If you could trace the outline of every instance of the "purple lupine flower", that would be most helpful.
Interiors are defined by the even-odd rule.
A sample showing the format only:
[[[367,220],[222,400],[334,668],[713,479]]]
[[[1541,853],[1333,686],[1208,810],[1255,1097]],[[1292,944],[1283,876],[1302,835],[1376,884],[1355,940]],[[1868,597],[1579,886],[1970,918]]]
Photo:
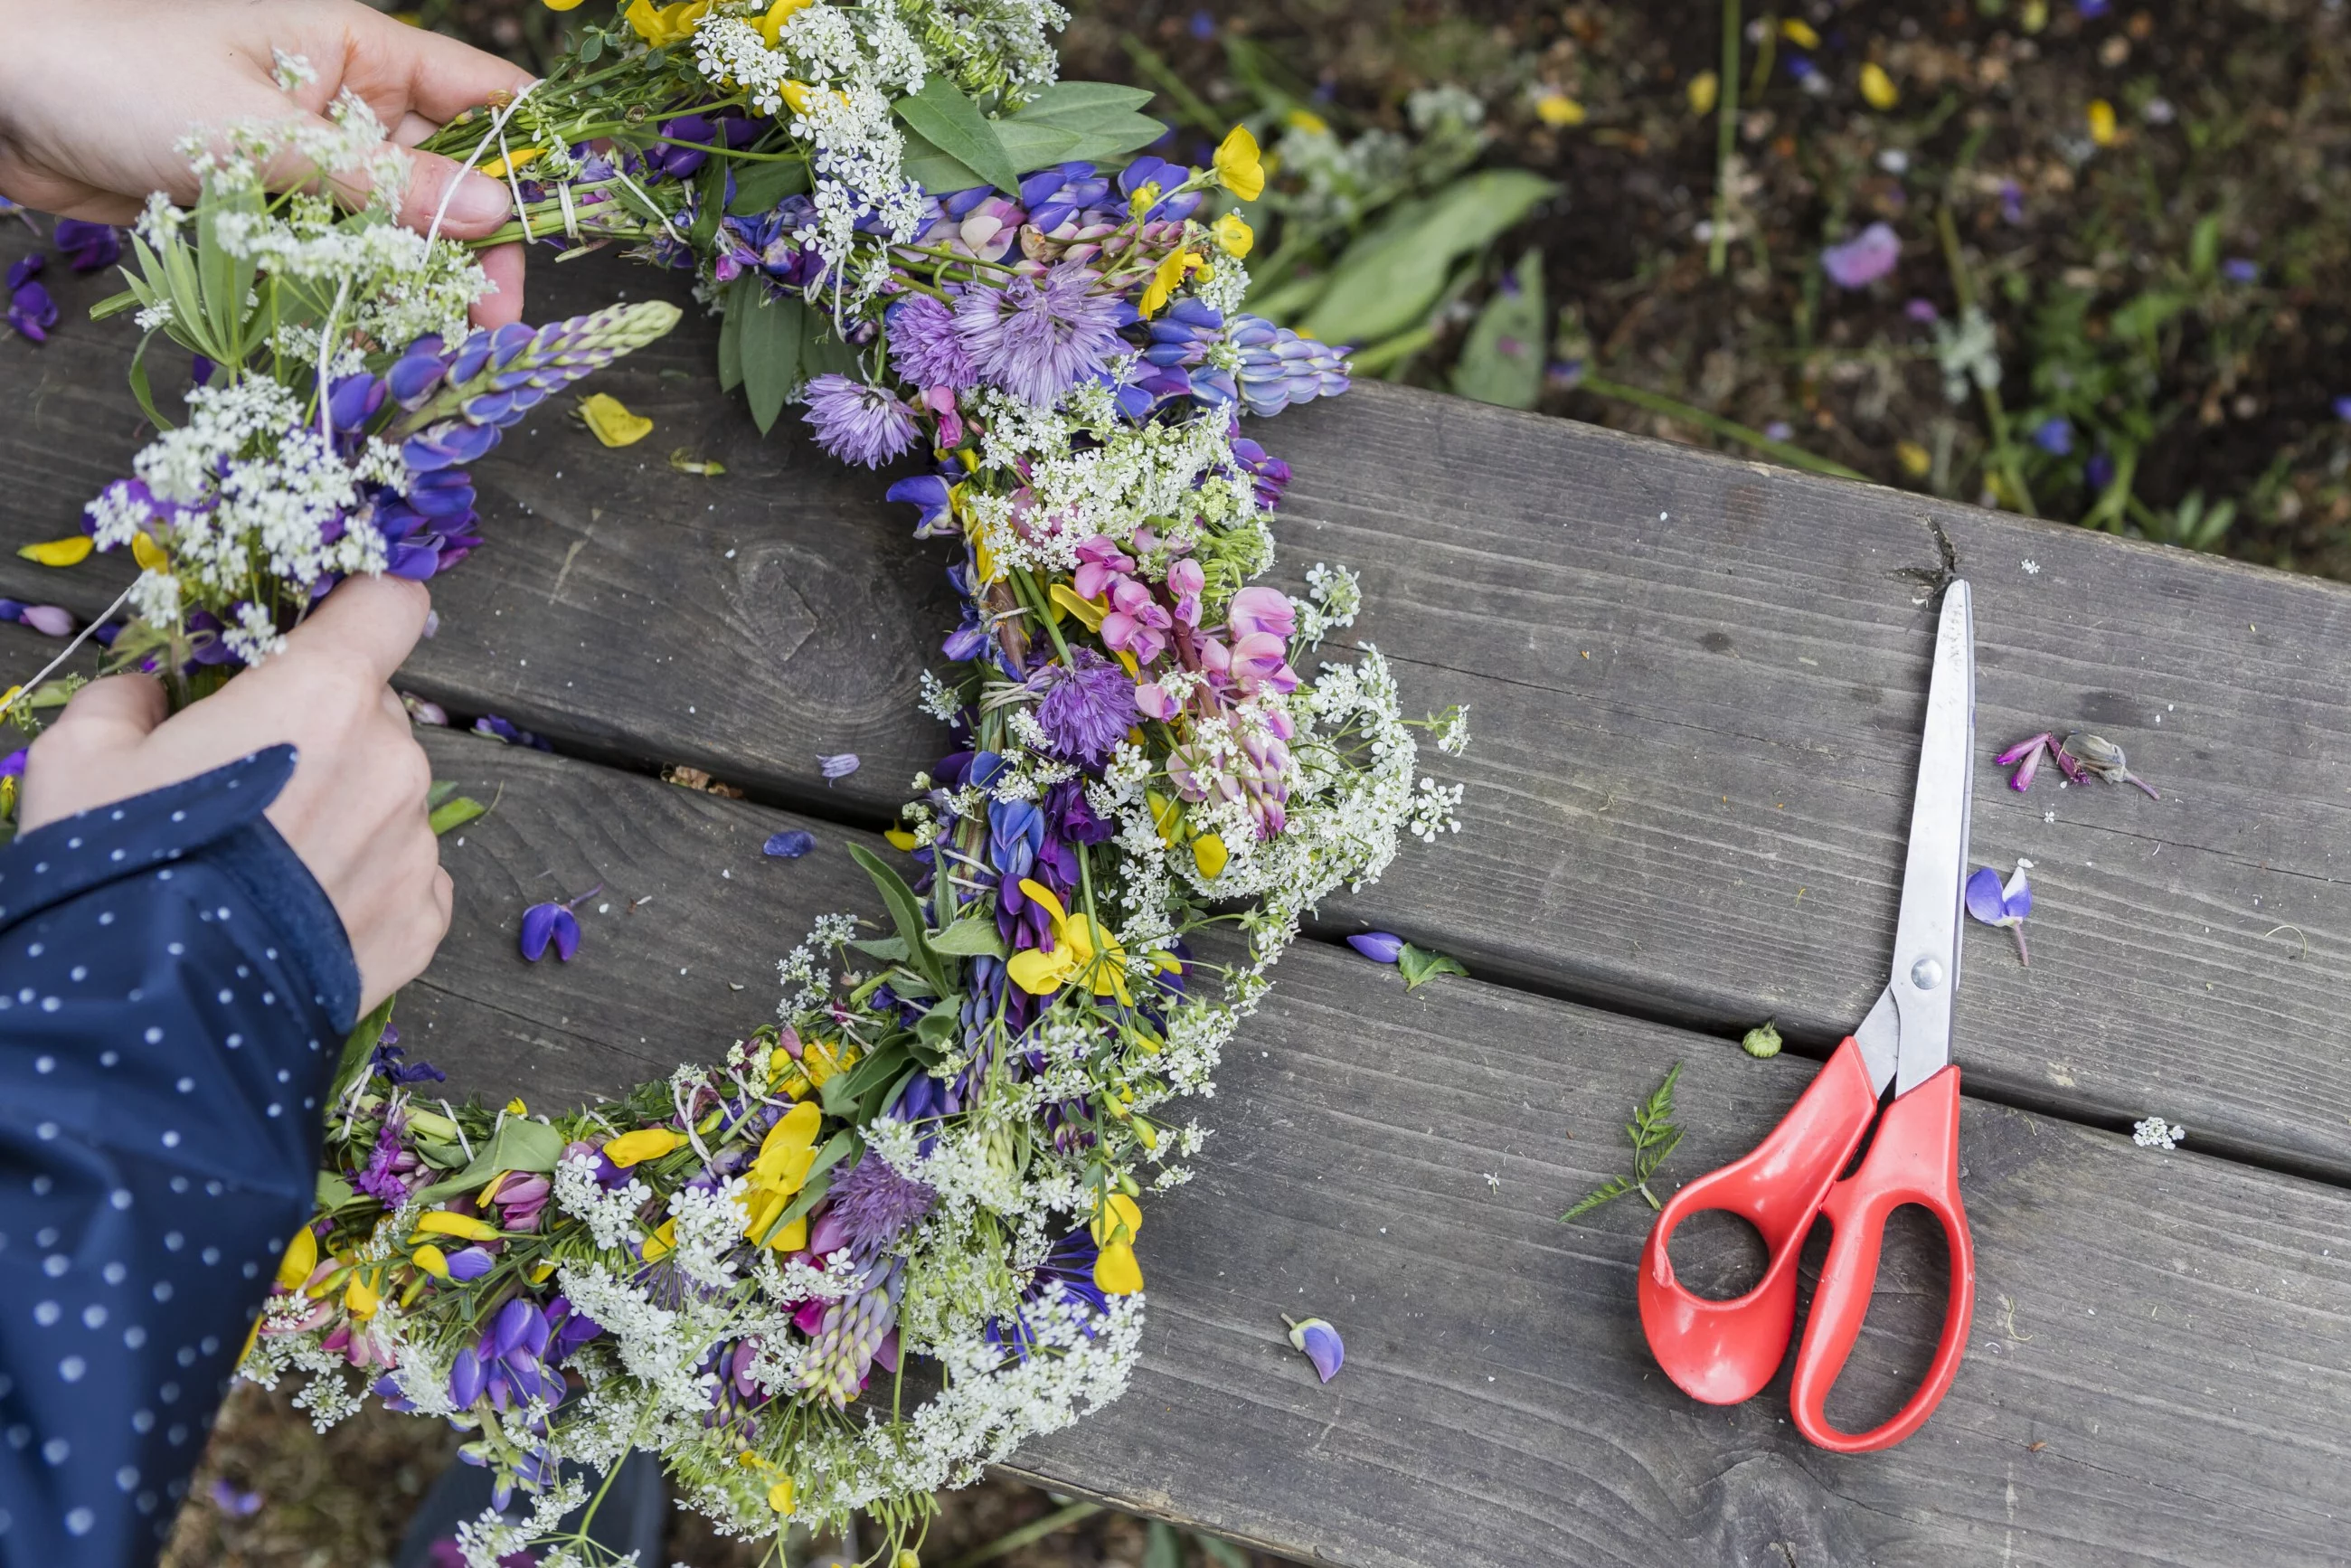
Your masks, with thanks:
[[[817,843],[812,833],[803,830],[786,830],[773,834],[763,844],[763,853],[773,858],[798,859],[811,852]]]
[[[817,758],[821,776],[830,782],[855,772],[861,765],[861,759],[855,752],[845,752],[838,754],[827,755],[820,754]]]
[[[2033,430],[2032,439],[2043,451],[2058,457],[2070,455],[2074,446],[2074,432],[2070,421],[2060,414],[2045,420]]]
[[[2014,745],[2000,753],[1994,759],[1995,766],[2015,768],[2010,779],[2010,788],[2018,793],[2029,790],[2043,760],[2054,752],[2058,743],[2053,732],[2043,731]]]
[[[397,1043],[397,1032],[392,1026],[386,1025],[384,1039],[371,1051],[369,1062],[369,1072],[383,1077],[390,1085],[399,1086],[425,1082],[445,1082],[445,1073],[425,1061],[407,1062],[403,1061],[404,1048]]]
[[[912,449],[920,432],[914,411],[891,391],[830,372],[809,382],[805,422],[813,429],[818,444],[836,459],[875,468]]]
[[[579,920],[569,904],[549,901],[529,906],[524,913],[520,925],[519,949],[526,960],[536,963],[543,958],[551,943],[559,960],[567,963],[576,955],[582,934]]]
[[[1251,476],[1256,498],[1260,507],[1269,509],[1277,507],[1292,476],[1292,470],[1287,463],[1272,456],[1259,444],[1246,437],[1236,437],[1232,443],[1232,451],[1238,466]]]
[[[2021,963],[2030,965],[2022,925],[2032,908],[2032,892],[2025,873],[2028,862],[2021,861],[2004,886],[1997,872],[1987,866],[1971,873],[1965,889],[1965,904],[1970,915],[1983,924],[2010,928],[2015,938]]]
[[[552,752],[552,746],[548,741],[495,714],[484,714],[477,718],[472,728],[475,733],[500,739],[507,744],[523,746],[533,749]]]
[[[28,758],[28,748],[20,747],[0,759],[0,778],[22,777]]]
[[[1097,372],[1125,346],[1118,329],[1133,318],[1133,308],[1116,295],[1095,290],[1101,275],[1082,266],[1062,263],[1038,278],[1019,277],[1002,290],[977,283],[965,288],[956,306],[956,327],[982,378],[1035,406],[1052,408],[1065,393]]]
[[[922,516],[914,535],[916,538],[951,537],[958,531],[953,519],[950,482],[937,474],[925,474],[897,481],[885,493],[885,500],[911,504],[920,508]]]
[[[449,1379],[449,1393],[452,1403],[460,1410],[470,1408],[481,1396],[485,1382],[485,1372],[481,1358],[474,1347],[466,1346],[458,1350],[455,1355]]]
[[[402,455],[411,474],[423,475],[476,461],[499,443],[502,431],[495,424],[474,424],[462,420],[447,420],[409,437],[402,445]]]
[[[1293,1320],[1283,1314],[1283,1320],[1290,1327],[1289,1338],[1292,1345],[1307,1356],[1317,1373],[1320,1381],[1326,1384],[1343,1368],[1344,1358],[1343,1343],[1337,1331],[1326,1322],[1318,1318]]]
[[[914,294],[892,307],[886,318],[891,358],[902,379],[918,387],[960,390],[977,385],[980,375],[958,327],[956,313],[946,303],[929,294]]]
[[[1048,664],[1029,684],[1040,694],[1035,716],[1051,742],[1055,756],[1091,768],[1100,768],[1124,738],[1136,718],[1135,683],[1120,665],[1085,646],[1071,649],[1070,664]]]
[[[11,297],[6,320],[21,335],[36,342],[46,342],[48,329],[56,324],[60,317],[54,300],[36,277],[46,267],[46,256],[37,252],[20,259],[9,268],[5,279]]]
[[[1891,273],[1900,257],[1900,242],[1890,225],[1881,221],[1874,223],[1852,239],[1823,250],[1821,258],[1823,268],[1839,287],[1850,289],[1862,288]]]
[[[2003,220],[2011,225],[2021,225],[2025,222],[2026,214],[2023,204],[2023,191],[2014,180],[2003,180],[2000,192],[2001,209]]]
[[[1297,334],[1263,319],[1245,314],[1231,319],[1228,341],[1240,350],[1241,361],[1237,375],[1238,395],[1250,413],[1265,418],[1293,404],[1345,392],[1351,382],[1344,350]]]
[[[870,1148],[855,1166],[835,1176],[830,1190],[827,1210],[811,1230],[810,1248],[820,1257],[846,1245],[860,1260],[870,1260],[932,1209],[936,1201],[936,1191],[927,1185],[903,1176]]]
[[[1366,932],[1350,935],[1345,939],[1348,945],[1363,956],[1377,963],[1387,965],[1395,965],[1405,944],[1400,936],[1385,932]]]
[[[52,236],[53,243],[75,273],[89,273],[115,264],[121,256],[120,232],[111,225],[63,217],[57,223]]]
[[[447,1254],[445,1261],[450,1276],[460,1282],[469,1282],[481,1277],[494,1267],[495,1260],[490,1254],[478,1247],[467,1247]]]

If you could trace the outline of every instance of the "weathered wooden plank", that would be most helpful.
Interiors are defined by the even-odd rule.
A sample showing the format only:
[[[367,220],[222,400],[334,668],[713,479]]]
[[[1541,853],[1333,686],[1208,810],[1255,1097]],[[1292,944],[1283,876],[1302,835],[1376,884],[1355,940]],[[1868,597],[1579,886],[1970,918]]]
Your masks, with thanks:
[[[2335,865],[2350,747],[2351,596],[2342,589],[1413,393],[1365,386],[1342,402],[1287,413],[1277,434],[1299,473],[1285,527],[1290,566],[1332,558],[1362,567],[1372,608],[1357,631],[1399,660],[1415,701],[1472,703],[1479,747],[1453,774],[1470,782],[1468,831],[1441,855],[1328,915],[1391,926],[1466,956],[1483,973],[1721,1030],[1769,1017],[1816,1045],[1852,1027],[1885,971],[1930,620],[1904,569],[1935,566],[1940,526],[1977,584],[1986,747],[2048,722],[2093,724],[2126,743],[2167,800],[2120,791],[2007,794],[1988,772],[1979,787],[1978,859],[2033,857],[2042,897],[2032,970],[1978,942],[1959,1046],[1978,1086],[2012,1099],[2111,1119],[2162,1111],[2218,1148],[2351,1176],[2351,1089],[2338,1080],[2351,1025],[2335,1001],[2351,977],[2351,894]],[[594,755],[688,761],[778,798],[872,820],[937,742],[911,703],[928,633],[951,621],[934,553],[905,541],[873,478],[820,461],[793,436],[764,443],[705,383],[707,323],[694,320],[665,348],[616,371],[613,388],[663,422],[648,445],[611,454],[549,421],[482,467],[496,544],[439,587],[446,629],[410,665],[416,685],[468,711],[494,708]],[[0,481],[23,501],[16,538],[57,531],[131,450],[135,421],[115,378],[122,346],[83,324],[35,361],[35,417],[0,434]],[[0,561],[0,592],[45,592],[94,610],[111,580]],[[654,282],[642,272],[601,264],[554,271],[551,310]],[[733,467],[716,482],[670,473],[661,453],[679,442]],[[848,748],[867,767],[827,793],[813,756]],[[1970,1020],[2032,1019],[2001,1033]]]
[[[1634,1199],[1566,1228],[1552,1217],[1618,1166],[1623,1112],[1677,1057],[1687,1142],[1668,1169],[1690,1175],[1760,1137],[1811,1075],[1807,1063],[1754,1063],[1723,1042],[1483,985],[1438,986],[1410,998],[1344,950],[1308,943],[1284,962],[1273,999],[1229,1055],[1197,1181],[1153,1205],[1143,1245],[1155,1313],[1137,1386],[1106,1414],[1023,1454],[1019,1468],[1041,1480],[1235,1534],[1302,1559],[1359,1563],[1762,1563],[1782,1542],[1801,1563],[2339,1562],[2351,1477],[2351,1201],[2338,1191],[2210,1159],[2134,1151],[2125,1139],[1977,1103],[1965,1114],[1965,1190],[1978,1243],[1981,1309],[1969,1362],[1935,1422],[1900,1451],[1852,1460],[1810,1451],[1783,1422],[1784,1388],[1729,1412],[1683,1399],[1649,1364],[1633,1311],[1634,1265],[1649,1215]],[[834,828],[806,861],[746,864],[781,813],[463,737],[432,737],[437,772],[502,803],[447,852],[460,888],[458,922],[432,972],[402,1005],[407,1037],[469,1088],[559,1102],[698,1061],[767,1013],[773,984],[745,955],[780,953],[820,911],[871,906]],[[1944,1291],[1938,1249],[1899,1249],[1838,1416],[1855,1424],[1889,1408],[1934,1334]],[[599,876],[616,895],[569,968],[522,963],[511,932],[522,904]],[[1348,1335],[1350,1367],[1326,1388],[1280,1341],[1280,1312],[1327,1315]],[[654,898],[623,916],[620,896]]]

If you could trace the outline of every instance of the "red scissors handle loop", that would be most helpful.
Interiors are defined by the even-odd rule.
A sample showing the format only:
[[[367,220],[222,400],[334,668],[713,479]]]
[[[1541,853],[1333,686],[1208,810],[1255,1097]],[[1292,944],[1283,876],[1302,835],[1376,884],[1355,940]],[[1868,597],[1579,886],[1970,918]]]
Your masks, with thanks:
[[[1797,1256],[1833,1183],[1852,1157],[1877,1109],[1878,1099],[1855,1039],[1847,1038],[1769,1137],[1751,1153],[1681,1187],[1664,1206],[1645,1247],[1638,1283],[1640,1319],[1660,1368],[1684,1391],[1705,1403],[1733,1404],[1749,1398],[1769,1382],[1786,1355],[1797,1298]],[[1704,1210],[1724,1210],[1750,1221],[1761,1234],[1771,1260],[1761,1281],[1745,1295],[1724,1301],[1692,1294],[1677,1281],[1667,1250],[1672,1233],[1686,1218]]]
[[[1820,1210],[1834,1228],[1795,1363],[1791,1393],[1792,1416],[1803,1437],[1823,1448],[1847,1454],[1873,1451],[1899,1444],[1924,1424],[1955,1378],[1971,1322],[1974,1285],[1972,1246],[1958,1186],[1959,1070],[1949,1065],[1893,1103],[1882,1120],[1871,1151],[1853,1176],[1834,1185]],[[1895,1207],[1917,1203],[1936,1215],[1944,1228],[1949,1250],[1950,1285],[1944,1326],[1934,1360],[1917,1393],[1892,1418],[1868,1432],[1850,1435],[1829,1425],[1824,1403],[1860,1333],[1874,1292],[1885,1224]]]

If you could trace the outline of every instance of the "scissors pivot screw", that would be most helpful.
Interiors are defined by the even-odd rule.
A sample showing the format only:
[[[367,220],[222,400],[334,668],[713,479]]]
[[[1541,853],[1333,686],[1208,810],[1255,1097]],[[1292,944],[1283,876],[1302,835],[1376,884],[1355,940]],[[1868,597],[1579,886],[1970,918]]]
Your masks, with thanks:
[[[1912,983],[1919,989],[1931,991],[1940,985],[1944,977],[1943,965],[1934,956],[1923,956],[1915,963],[1910,972]]]

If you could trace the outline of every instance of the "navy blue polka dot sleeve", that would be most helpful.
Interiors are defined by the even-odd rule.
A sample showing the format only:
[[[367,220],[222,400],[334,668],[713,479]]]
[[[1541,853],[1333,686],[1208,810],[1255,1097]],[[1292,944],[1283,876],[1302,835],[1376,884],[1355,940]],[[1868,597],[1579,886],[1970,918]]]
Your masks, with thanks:
[[[319,1105],[359,1002],[359,977],[340,920],[322,890],[262,813],[293,773],[294,751],[279,746],[199,778],[39,828],[0,851],[0,1558],[10,1568],[145,1563],[155,1556],[287,1239],[310,1213],[320,1138]]]

